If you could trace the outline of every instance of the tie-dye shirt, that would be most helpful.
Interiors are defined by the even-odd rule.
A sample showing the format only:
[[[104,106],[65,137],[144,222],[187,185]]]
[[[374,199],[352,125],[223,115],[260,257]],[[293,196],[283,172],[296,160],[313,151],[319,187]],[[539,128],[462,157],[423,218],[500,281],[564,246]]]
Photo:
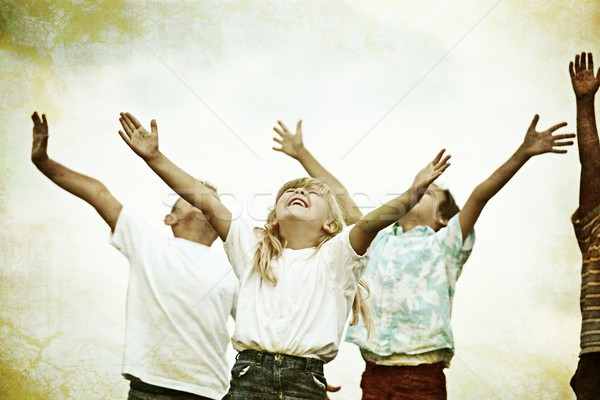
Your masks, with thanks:
[[[380,356],[409,355],[417,355],[448,348],[451,357],[454,347],[453,335],[450,323],[455,286],[464,265],[470,254],[476,237],[472,232],[463,243],[458,214],[449,221],[448,226],[436,232],[428,226],[418,226],[405,233],[397,225],[380,232],[371,245],[371,258],[364,276],[371,290],[369,301],[373,311],[374,330],[368,340],[363,323],[348,328],[346,341],[357,344],[362,350]]]

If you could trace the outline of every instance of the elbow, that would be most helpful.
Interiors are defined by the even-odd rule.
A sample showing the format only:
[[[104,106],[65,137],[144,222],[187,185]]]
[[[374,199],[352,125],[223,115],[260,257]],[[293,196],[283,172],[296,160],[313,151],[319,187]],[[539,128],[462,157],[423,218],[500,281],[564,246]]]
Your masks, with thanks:
[[[97,199],[101,202],[106,200],[109,196],[112,196],[107,187],[99,181],[95,180],[94,181],[94,194]]]
[[[488,195],[488,192],[483,184],[481,184],[476,187],[472,193],[471,198],[474,201],[478,203],[484,204],[488,202],[490,200],[491,196]]]

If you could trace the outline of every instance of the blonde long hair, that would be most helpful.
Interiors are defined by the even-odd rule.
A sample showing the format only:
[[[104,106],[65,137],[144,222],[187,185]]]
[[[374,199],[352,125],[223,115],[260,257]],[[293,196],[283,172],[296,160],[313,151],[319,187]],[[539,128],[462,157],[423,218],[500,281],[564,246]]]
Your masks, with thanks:
[[[279,232],[279,227],[276,221],[276,207],[271,207],[264,228],[255,228],[263,234],[254,256],[254,267],[261,277],[273,284],[277,284],[277,278],[274,274],[271,265],[271,260],[276,259],[281,256],[284,248]],[[317,179],[305,177],[292,180],[284,184],[279,190],[276,197],[275,204],[287,189],[296,188],[316,189],[326,201],[329,209],[328,216],[331,220],[331,234],[324,231],[316,247],[318,251],[325,242],[342,232],[344,228],[344,214],[332,190],[323,182]],[[352,307],[353,315],[351,325],[356,325],[361,315],[369,335],[372,327],[372,321],[370,309],[366,299],[370,293],[368,286],[364,280],[360,279]],[[364,289],[366,296],[362,293]]]

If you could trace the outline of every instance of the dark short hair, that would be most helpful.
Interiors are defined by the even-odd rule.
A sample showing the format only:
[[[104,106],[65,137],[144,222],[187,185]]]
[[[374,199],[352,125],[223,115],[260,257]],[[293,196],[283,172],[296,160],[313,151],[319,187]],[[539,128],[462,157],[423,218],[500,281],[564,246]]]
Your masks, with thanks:
[[[445,219],[449,220],[457,214],[460,210],[460,209],[451,193],[448,189],[443,189],[436,185],[436,188],[442,192],[446,195],[444,202],[440,204],[439,209],[440,213]]]

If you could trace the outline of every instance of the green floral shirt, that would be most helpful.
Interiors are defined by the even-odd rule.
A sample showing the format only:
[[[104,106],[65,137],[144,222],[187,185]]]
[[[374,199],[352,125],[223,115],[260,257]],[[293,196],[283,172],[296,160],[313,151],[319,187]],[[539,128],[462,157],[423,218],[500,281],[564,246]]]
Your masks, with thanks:
[[[380,232],[371,245],[371,258],[364,276],[371,290],[369,302],[373,312],[374,331],[368,340],[363,323],[348,328],[346,341],[357,344],[361,348],[381,356],[400,354],[414,355],[441,349],[454,349],[453,335],[450,322],[456,282],[471,252],[476,237],[472,232],[463,243],[458,214],[449,221],[448,226],[436,232],[428,226],[418,226],[405,233],[397,225]]]

